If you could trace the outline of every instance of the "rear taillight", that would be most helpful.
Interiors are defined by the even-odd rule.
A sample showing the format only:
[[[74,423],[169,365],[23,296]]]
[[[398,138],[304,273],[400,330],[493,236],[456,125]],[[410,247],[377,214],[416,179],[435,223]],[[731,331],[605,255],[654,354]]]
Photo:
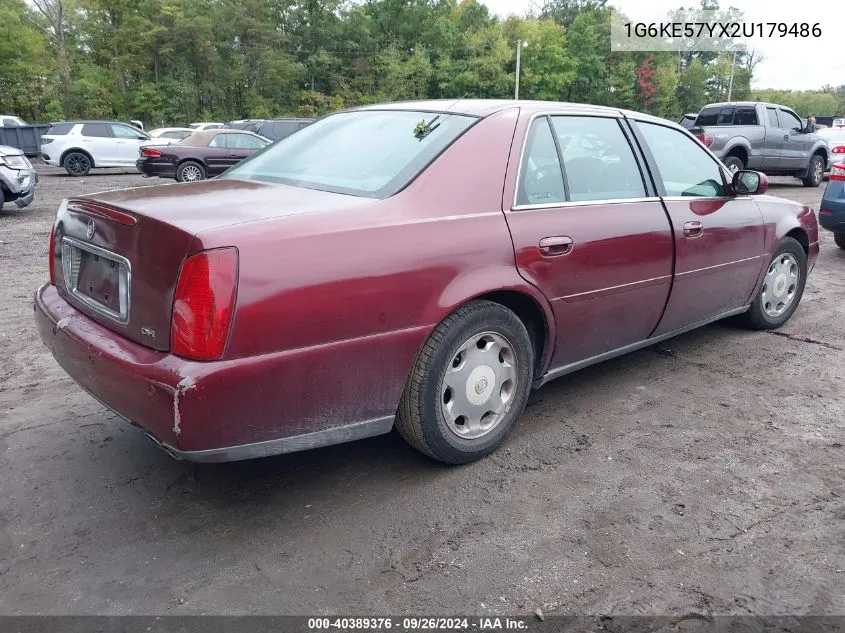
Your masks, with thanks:
[[[845,146],[836,146],[831,150],[833,154],[845,154]]]
[[[705,146],[709,148],[712,146],[713,142],[713,138],[707,135],[703,134],[702,134],[698,136],[698,138]]]
[[[55,286],[55,225],[51,229],[49,241],[49,252],[48,259],[49,273],[50,283]]]
[[[160,157],[162,154],[162,152],[158,150],[149,148],[141,148],[141,154],[148,157]]]
[[[845,163],[834,163],[831,167],[829,178],[829,180],[838,181],[845,181]]]
[[[42,138],[41,141],[41,145],[45,145],[50,143],[53,142],[54,139],[50,138]]]
[[[238,272],[238,251],[232,247],[204,251],[190,257],[183,262],[175,290],[171,328],[171,349],[174,354],[190,359],[203,361],[219,359],[223,355],[228,338],[235,304]]]

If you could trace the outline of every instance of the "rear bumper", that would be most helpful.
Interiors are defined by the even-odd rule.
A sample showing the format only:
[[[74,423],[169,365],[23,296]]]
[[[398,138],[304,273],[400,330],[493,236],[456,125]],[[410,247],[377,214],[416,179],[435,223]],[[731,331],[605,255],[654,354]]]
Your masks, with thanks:
[[[149,177],[157,176],[160,177],[175,178],[176,167],[173,163],[167,162],[157,162],[145,159],[140,159],[136,161],[135,165],[138,171]]]
[[[36,293],[34,301],[35,318],[41,339],[70,377],[102,404],[130,423],[143,429],[154,442],[176,458],[202,462],[234,461],[303,450],[369,437],[390,432],[394,417],[375,410],[351,417],[360,421],[344,425],[345,420],[335,415],[319,420],[312,411],[300,418],[297,414],[303,405],[302,390],[295,375],[310,369],[296,353],[213,362],[193,362],[139,345],[96,323],[77,310],[60,296],[55,286],[46,283]],[[305,407],[318,406],[322,403],[306,401]]]

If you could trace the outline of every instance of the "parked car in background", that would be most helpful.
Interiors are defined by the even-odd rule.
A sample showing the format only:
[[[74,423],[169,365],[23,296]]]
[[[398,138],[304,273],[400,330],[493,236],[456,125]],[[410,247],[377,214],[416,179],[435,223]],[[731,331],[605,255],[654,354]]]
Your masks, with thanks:
[[[59,206],[49,245],[50,280],[35,293],[35,317],[41,338],[62,367],[83,387],[178,459],[214,462],[263,457],[397,431],[420,452],[449,464],[483,458],[503,443],[524,410],[530,391],[553,379],[732,315],[752,330],[778,329],[795,313],[819,251],[817,214],[808,206],[766,195],[767,176],[750,170],[731,174],[707,148],[678,124],[646,114],[580,104],[466,99],[374,105],[332,114],[246,160],[213,181],[176,186],[145,187],[73,197]],[[713,344],[726,346],[725,337],[713,336]]]
[[[134,127],[143,131],[144,129],[144,125],[142,121],[138,120],[132,120],[128,122],[128,123]]]
[[[46,134],[42,135],[42,157],[47,164],[62,167],[72,176],[85,176],[94,168],[133,167],[141,144],[150,138],[148,134],[134,127],[124,123],[107,121],[71,121],[67,122],[52,123]]]
[[[830,171],[829,181],[822,198],[819,209],[819,222],[822,227],[832,232],[837,246],[845,250],[845,153],[843,153],[838,162],[834,162]]]
[[[684,115],[678,123],[686,129],[690,129],[694,126],[697,115],[696,113],[688,113]]]
[[[758,170],[768,175],[792,176],[801,179],[805,186],[818,186],[822,181],[829,158],[827,144],[819,134],[809,131],[800,117],[793,111],[781,105],[759,102],[710,103],[700,111],[691,130],[728,168],[733,173],[745,169]]]
[[[228,123],[225,127],[227,129],[237,129],[250,131],[260,135],[273,141],[278,141],[311,124],[314,119],[252,119],[248,120],[239,120]]]
[[[0,212],[6,203],[13,203],[19,208],[23,208],[29,205],[33,201],[38,180],[38,174],[22,151],[17,148],[0,145]]]
[[[824,139],[828,145],[830,153],[830,158],[828,167],[828,171],[831,169],[834,163],[845,161],[845,126],[840,127],[831,127],[819,132],[819,136]]]
[[[196,131],[178,143],[169,145],[146,145],[141,147],[136,162],[137,169],[146,176],[156,176],[164,178],[174,178],[181,183],[201,180],[218,175],[270,143],[269,139],[247,131],[224,130],[204,130]]]
[[[173,127],[171,128],[161,128],[150,130],[148,133],[150,139],[146,141],[142,142],[141,146],[154,145],[167,145],[179,142],[194,133],[196,130],[189,128],[183,128]]]
[[[190,129],[198,130],[217,129],[221,129],[225,126],[223,123],[213,122],[196,122],[189,125]]]
[[[10,115],[0,115],[0,127],[22,127],[28,125],[24,120],[18,117]]]

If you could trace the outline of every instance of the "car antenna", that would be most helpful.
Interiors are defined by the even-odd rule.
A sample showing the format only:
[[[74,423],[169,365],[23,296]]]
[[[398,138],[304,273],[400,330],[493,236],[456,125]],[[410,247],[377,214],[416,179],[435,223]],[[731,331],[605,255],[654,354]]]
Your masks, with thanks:
[[[426,137],[432,132],[439,127],[440,123],[434,124],[442,115],[442,113],[435,115],[430,121],[421,120],[414,129],[414,136],[420,140],[424,139]],[[468,93],[461,97],[460,97],[446,107],[444,110],[446,114],[446,118],[452,114],[449,110],[454,107],[460,101],[467,97]]]

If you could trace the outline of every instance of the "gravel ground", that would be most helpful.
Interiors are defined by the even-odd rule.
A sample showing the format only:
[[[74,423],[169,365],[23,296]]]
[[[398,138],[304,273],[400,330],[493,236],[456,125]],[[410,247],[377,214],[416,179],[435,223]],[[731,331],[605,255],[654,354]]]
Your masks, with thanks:
[[[39,166],[42,177],[33,207],[0,213],[0,591],[0,614],[332,614],[530,614],[539,606],[548,614],[845,614],[845,461],[842,381],[845,376],[845,255],[823,231],[821,256],[796,315],[779,333],[752,333],[721,323],[559,380],[535,393],[523,418],[504,448],[492,457],[464,467],[443,467],[424,458],[392,436],[252,462],[199,466],[174,461],[75,386],[40,343],[33,323],[31,296],[47,276],[46,250],[55,208],[63,196],[150,183],[134,173],[110,171],[72,180],[57,169]],[[823,187],[810,190],[787,178],[770,188],[773,194],[818,206]]]

